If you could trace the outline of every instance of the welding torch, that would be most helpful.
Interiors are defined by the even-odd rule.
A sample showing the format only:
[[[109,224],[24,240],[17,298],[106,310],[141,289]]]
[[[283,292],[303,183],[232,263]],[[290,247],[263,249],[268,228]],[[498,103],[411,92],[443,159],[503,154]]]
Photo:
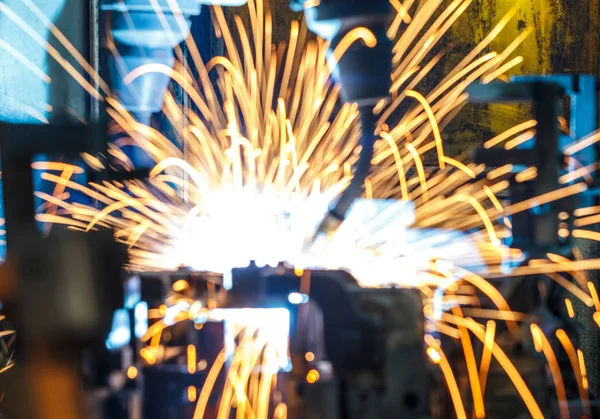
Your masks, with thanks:
[[[290,0],[290,7],[295,11],[303,11],[309,30],[329,42],[329,55],[333,54],[336,47],[353,31],[364,29],[373,42],[354,41],[342,56],[329,61],[332,65],[331,72],[333,80],[340,86],[342,100],[347,103],[357,103],[359,111],[361,126],[360,152],[350,184],[331,207],[308,245],[312,245],[319,236],[334,233],[344,220],[348,211],[356,199],[362,194],[364,183],[369,173],[377,137],[375,134],[377,122],[374,108],[380,101],[388,98],[391,85],[392,43],[387,34],[391,5],[388,0]]]

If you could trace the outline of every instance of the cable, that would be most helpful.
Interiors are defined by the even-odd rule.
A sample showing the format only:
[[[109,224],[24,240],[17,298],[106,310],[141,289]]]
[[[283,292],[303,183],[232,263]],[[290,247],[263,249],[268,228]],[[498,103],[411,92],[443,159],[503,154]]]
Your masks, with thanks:
[[[377,138],[375,134],[376,119],[371,106],[367,106],[359,108],[361,123],[361,149],[358,161],[355,167],[353,179],[349,185],[340,196],[336,203],[332,206],[318,228],[316,233],[313,238],[313,243],[316,238],[322,234],[328,234],[336,230],[344,220],[349,209],[354,202],[362,193],[365,181],[369,173],[374,152],[374,145]]]

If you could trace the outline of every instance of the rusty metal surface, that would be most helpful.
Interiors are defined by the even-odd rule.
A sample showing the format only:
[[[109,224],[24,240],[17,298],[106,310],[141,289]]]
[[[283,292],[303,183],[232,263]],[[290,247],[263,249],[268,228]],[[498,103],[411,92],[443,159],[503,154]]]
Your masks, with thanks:
[[[598,73],[599,58],[598,51],[599,32],[598,23],[598,0],[474,0],[464,16],[454,26],[447,41],[456,43],[457,50],[466,50],[485,37],[501,18],[515,7],[517,15],[499,36],[493,46],[499,49],[508,46],[521,31],[529,26],[535,28],[533,33],[523,44],[518,51],[525,59],[522,65],[515,68],[514,74],[547,74],[552,72],[571,73]],[[288,39],[290,21],[302,17],[289,9],[287,0],[267,0],[270,5],[273,18],[274,38],[275,42]],[[228,13],[236,12],[235,8],[230,8]],[[245,8],[238,8],[238,12]]]
[[[533,32],[517,50],[516,54],[522,55],[524,59],[523,63],[512,70],[508,75],[521,74],[555,74],[570,73],[599,74],[599,53],[598,0],[475,0],[466,13],[453,27],[450,40],[456,44],[455,51],[464,53],[473,47],[491,31],[500,19],[514,8],[516,12],[515,16],[499,35],[491,46],[498,51],[505,49],[525,28],[532,28]],[[473,107],[465,110],[457,119],[451,128],[448,147],[456,154],[467,150],[487,135],[500,132],[523,120],[527,112],[527,108],[522,106],[496,105],[487,107]],[[467,121],[478,121],[476,126]],[[451,59],[446,65],[452,66]]]
[[[598,0],[474,0],[464,15],[455,24],[441,44],[455,45],[440,69],[440,74],[447,71],[491,31],[503,17],[514,9],[515,16],[494,41],[491,47],[498,51],[504,50],[525,28],[532,28],[533,32],[523,43],[515,53],[524,57],[523,63],[512,70],[509,75],[520,74],[582,73],[598,74],[600,58],[598,47],[599,41]],[[448,152],[457,155],[470,149],[488,136],[502,131],[521,121],[528,111],[527,107],[504,105],[467,107],[447,129]],[[291,19],[301,19],[301,14],[295,13],[289,9],[287,0],[265,0],[270,6],[273,17],[273,39],[275,43],[288,40]],[[235,13],[245,15],[243,7],[226,9],[229,19]]]

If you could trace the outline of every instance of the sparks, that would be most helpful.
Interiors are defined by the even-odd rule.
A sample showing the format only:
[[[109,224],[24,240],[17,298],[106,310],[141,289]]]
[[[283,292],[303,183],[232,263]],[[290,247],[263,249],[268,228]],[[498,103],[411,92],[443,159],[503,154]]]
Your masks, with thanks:
[[[585,182],[571,185],[506,207],[496,196],[510,187],[515,169],[511,164],[485,173],[486,167],[445,155],[443,129],[466,102],[468,85],[479,80],[488,84],[522,61],[510,56],[529,31],[503,51],[482,54],[513,16],[514,11],[505,16],[486,38],[435,86],[426,90],[421,83],[444,57],[435,48],[470,4],[468,0],[412,2],[391,1],[397,14],[388,33],[395,38],[391,99],[376,106],[378,134],[372,170],[365,184],[366,199],[358,201],[338,231],[307,250],[304,245],[330,206],[350,183],[359,143],[358,110],[355,104],[338,105],[339,88],[331,84],[329,65],[353,42],[377,42],[367,28],[356,28],[329,59],[323,41],[305,41],[306,27],[293,21],[288,46],[273,46],[271,14],[261,1],[248,1],[253,30],[247,32],[238,16],[230,28],[220,7],[213,8],[216,30],[225,43],[226,54],[204,63],[191,37],[187,41],[199,78],[195,81],[188,62],[179,62],[172,68],[150,63],[123,76],[127,84],[152,71],[167,74],[188,93],[194,106],[184,108],[167,92],[163,112],[178,132],[174,141],[151,127],[141,124],[110,94],[104,81],[97,90],[2,2],[0,11],[18,24],[50,53],[93,97],[107,102],[114,124],[110,131],[124,136],[110,146],[111,162],[89,155],[83,158],[96,171],[110,164],[131,172],[135,168],[121,147],[132,146],[142,149],[155,163],[148,180],[81,184],[72,179],[82,168],[52,162],[40,166],[44,180],[54,185],[54,194],[37,193],[48,209],[38,221],[84,231],[112,227],[116,240],[128,244],[132,271],[174,270],[182,266],[222,274],[251,263],[274,266],[285,261],[303,273],[305,268],[348,269],[364,287],[414,287],[422,291],[427,323],[427,355],[442,371],[458,418],[470,416],[455,373],[435,335],[445,334],[461,343],[465,357],[474,417],[484,417],[486,387],[492,357],[501,365],[532,417],[542,417],[540,407],[515,365],[497,341],[497,322],[504,322],[512,334],[531,320],[526,314],[514,312],[492,281],[502,277],[546,274],[589,306],[598,308],[596,290],[585,290],[561,276],[600,266],[599,261],[549,259],[527,265],[524,252],[509,247],[511,215],[587,190]],[[257,317],[254,322],[242,322],[239,314],[234,348],[224,348],[209,369],[203,389],[187,388],[187,400],[196,403],[194,419],[204,417],[211,392],[226,361],[230,363],[217,417],[226,418],[235,408],[238,416],[266,418],[271,407],[275,417],[287,417],[287,406],[272,399],[277,374],[289,360],[284,324],[275,331]],[[216,321],[229,321],[220,310],[189,301],[151,310],[158,320],[141,339],[149,345],[139,353],[150,366],[161,361],[160,344],[162,333],[176,323],[210,317]],[[527,121],[484,143],[486,149],[501,145],[509,150],[534,138],[537,121]],[[559,403],[565,399],[564,385],[546,336],[535,323],[530,328],[536,347],[548,360]],[[580,398],[586,405],[585,364],[564,331],[557,334],[579,379]],[[185,352],[188,373],[197,373],[199,353],[190,345]],[[569,155],[599,141],[596,133],[567,147]],[[98,201],[100,207],[70,201],[69,190]],[[514,176],[516,182],[526,182],[538,176],[535,166]],[[572,235],[579,238],[600,241],[596,233],[578,228]],[[597,216],[597,207],[576,211],[576,217]],[[479,366],[472,340],[473,336],[483,343]],[[321,379],[317,369],[306,373],[309,384]],[[69,51],[69,42],[52,26],[51,31]],[[576,225],[582,228],[593,221],[578,217]],[[176,282],[173,291],[182,292],[189,284]],[[570,318],[574,316],[572,302],[565,301]],[[433,158],[438,162],[435,170],[425,164]],[[481,303],[483,297],[493,303],[493,310]],[[572,172],[562,183],[578,179]],[[495,319],[481,324],[471,318]],[[561,415],[569,415],[561,402]],[[260,364],[260,378],[253,370]],[[84,65],[91,76],[100,77]]]

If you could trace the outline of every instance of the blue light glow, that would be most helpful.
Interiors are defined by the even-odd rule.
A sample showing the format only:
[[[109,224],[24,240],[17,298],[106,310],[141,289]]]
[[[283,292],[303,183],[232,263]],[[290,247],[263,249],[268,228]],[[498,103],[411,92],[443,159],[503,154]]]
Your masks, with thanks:
[[[129,324],[130,324],[128,312],[126,309],[118,309],[113,316],[112,328],[106,341],[106,347],[110,350],[118,350],[131,341],[131,332]]]
[[[295,305],[308,303],[309,299],[309,296],[305,294],[293,292],[288,295],[288,300],[291,304],[295,304]]]
[[[145,302],[141,302],[136,305],[134,310],[135,326],[135,334],[136,338],[140,339],[147,332],[148,328],[148,304]]]

